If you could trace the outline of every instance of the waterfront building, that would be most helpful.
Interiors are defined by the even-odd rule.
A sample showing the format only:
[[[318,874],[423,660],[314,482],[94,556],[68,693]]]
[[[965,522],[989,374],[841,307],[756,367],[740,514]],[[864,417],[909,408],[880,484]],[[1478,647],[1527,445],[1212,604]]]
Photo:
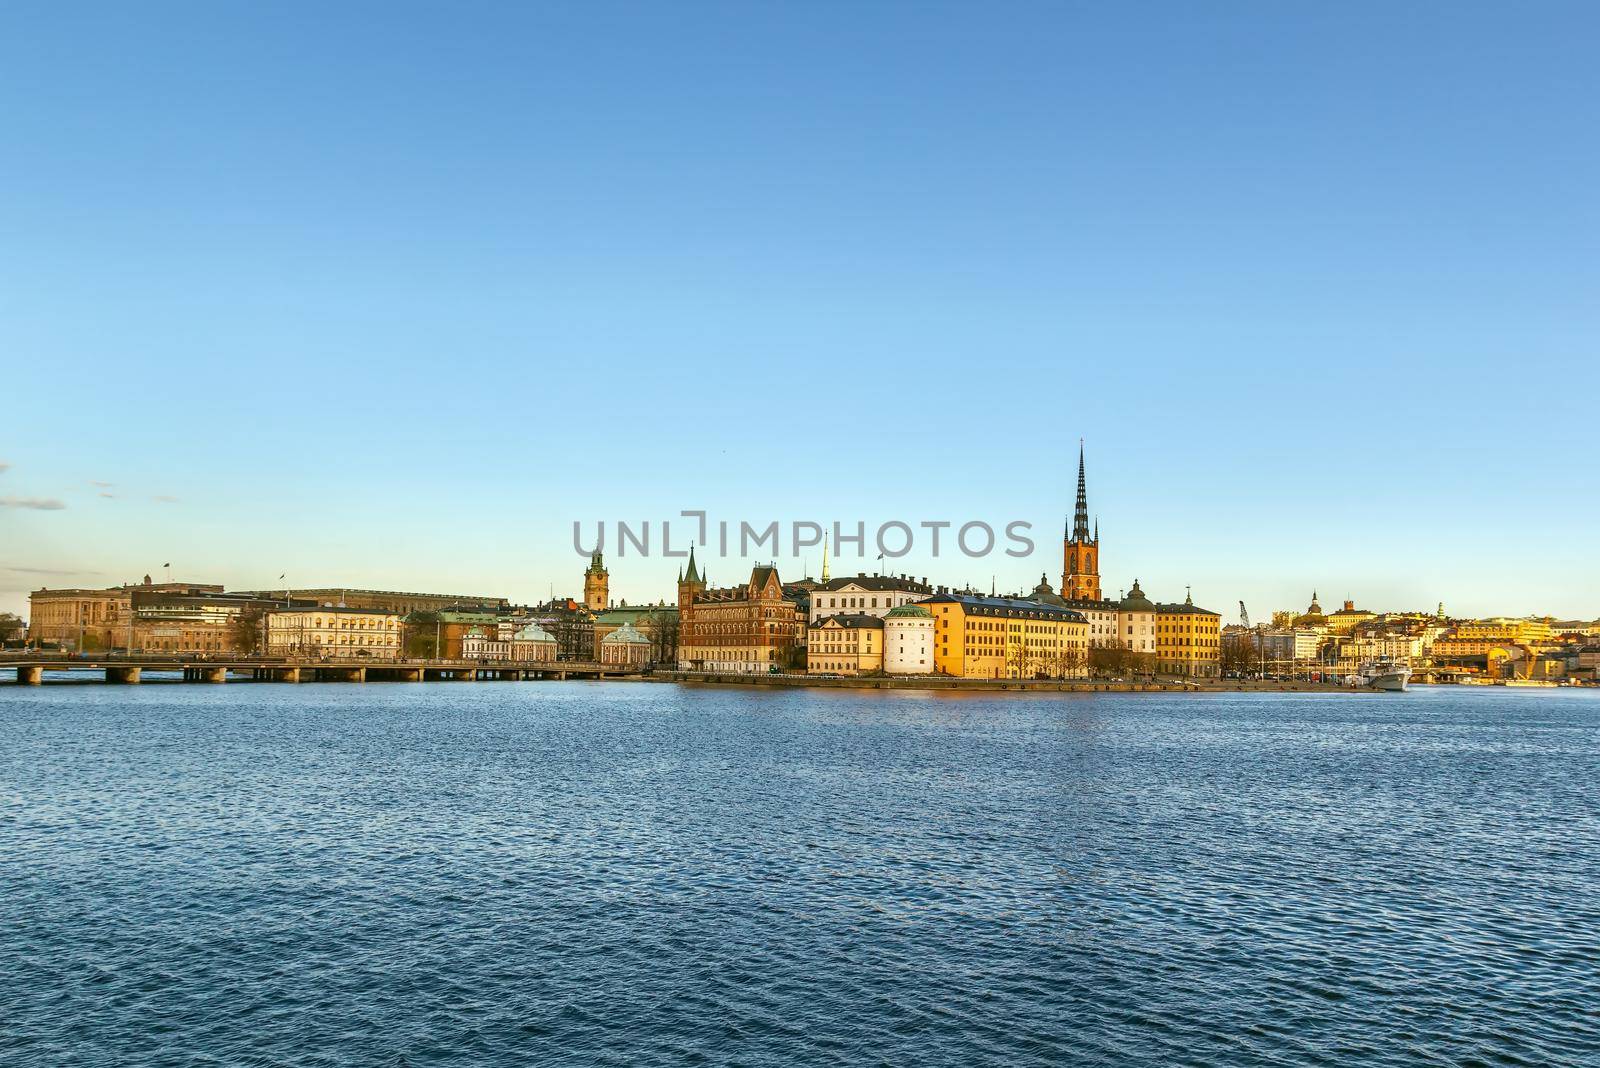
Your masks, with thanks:
[[[558,658],[558,644],[556,638],[536,623],[528,623],[515,630],[511,637],[511,656],[514,661],[525,662],[555,662]]]
[[[795,602],[786,596],[775,565],[756,565],[746,583],[728,588],[713,588],[699,571],[692,547],[687,568],[678,581],[679,639],[678,666],[688,670],[766,673],[789,665],[803,637],[806,623]]]
[[[934,671],[934,642],[935,626],[932,613],[921,604],[903,604],[892,609],[884,616],[883,669],[889,675],[923,675]]]
[[[511,644],[509,639],[502,639],[495,633],[482,626],[472,626],[462,638],[460,659],[506,661],[511,659]]]
[[[1095,602],[1102,600],[1099,567],[1099,545],[1097,520],[1091,536],[1086,496],[1086,485],[1083,447],[1080,441],[1080,460],[1074,516],[1064,535],[1061,595],[1064,600]]]
[[[628,666],[642,668],[652,661],[652,640],[630,624],[625,623],[605,636],[598,644],[600,653],[599,662],[603,664]]]
[[[395,659],[401,657],[402,622],[399,613],[375,609],[323,605],[314,607],[276,608],[266,613],[263,626],[267,654],[276,656],[342,659],[358,658]]]
[[[406,645],[412,655],[425,656],[447,659],[467,659],[465,641],[474,630],[481,630],[484,636],[498,636],[499,612],[492,610],[448,610],[414,613],[406,618],[405,627],[408,637]]]
[[[314,602],[295,602],[289,605],[241,593],[201,592],[191,589],[159,589],[153,586],[131,590],[131,648],[139,652],[213,654],[236,651],[246,653],[258,651],[262,641],[259,621],[267,611],[288,607],[314,607]]]
[[[1136,577],[1130,591],[1117,604],[1117,642],[1121,647],[1143,656],[1153,656],[1157,653],[1156,605],[1145,596]]]
[[[187,583],[154,583],[147,574],[141,584],[129,584],[101,589],[40,589],[29,594],[29,641],[36,645],[57,645],[76,651],[100,651],[129,647],[132,593],[136,589],[147,592],[222,593],[223,585]]]
[[[1158,604],[1156,615],[1156,646],[1157,670],[1163,673],[1195,677],[1215,677],[1220,674],[1220,614],[1195,606],[1191,595],[1187,595],[1183,604]]]
[[[598,646],[610,634],[624,626],[631,626],[651,641],[651,661],[671,665],[677,662],[679,623],[677,606],[662,602],[655,605],[630,606],[624,603],[610,608],[594,617],[594,640]]]
[[[515,626],[493,630],[481,625],[470,627],[461,641],[461,659],[519,662],[553,662],[557,660],[557,646],[554,637],[536,624],[528,623],[519,627]]]
[[[842,613],[828,616],[811,624],[807,632],[807,673],[853,675],[874,673],[883,669],[885,619],[880,616],[861,613]]]
[[[598,613],[603,611],[609,606],[608,595],[609,572],[604,568],[601,551],[597,548],[592,554],[590,564],[584,574],[584,603],[590,613]]]
[[[1082,614],[1072,609],[1018,598],[942,592],[919,603],[930,612],[934,621],[934,668],[937,673],[965,678],[1072,678],[1087,675],[1089,641],[1088,626]]]
[[[833,579],[817,585],[809,591],[809,622],[814,624],[826,616],[838,614],[867,614],[882,617],[894,608],[921,600],[933,594],[934,590],[925,579],[918,580],[906,575],[870,575],[859,573],[854,577]]]

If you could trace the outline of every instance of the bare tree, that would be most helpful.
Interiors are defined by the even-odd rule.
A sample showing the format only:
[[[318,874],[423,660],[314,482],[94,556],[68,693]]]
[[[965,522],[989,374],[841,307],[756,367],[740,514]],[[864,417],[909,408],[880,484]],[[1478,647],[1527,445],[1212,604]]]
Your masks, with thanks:
[[[250,653],[258,651],[262,637],[263,611],[258,608],[247,608],[238,613],[230,622],[227,635],[229,648],[237,652]]]

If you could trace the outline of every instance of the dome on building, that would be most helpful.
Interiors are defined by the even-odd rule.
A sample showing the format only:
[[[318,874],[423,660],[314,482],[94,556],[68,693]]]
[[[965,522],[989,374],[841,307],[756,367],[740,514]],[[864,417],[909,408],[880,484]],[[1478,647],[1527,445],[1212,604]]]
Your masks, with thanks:
[[[602,639],[602,645],[631,644],[650,644],[650,639],[628,623],[616,629]]]
[[[1132,589],[1121,601],[1118,606],[1120,611],[1141,612],[1155,612],[1155,605],[1144,594],[1137,579],[1135,579]]]
[[[515,632],[514,639],[520,641],[547,642],[555,642],[555,638],[540,626],[534,623],[529,623]]]
[[[476,638],[484,638],[488,637],[487,632],[481,626],[473,626],[466,632],[465,637]]]
[[[885,618],[932,618],[932,614],[925,608],[917,604],[907,603],[896,607],[887,612]]]
[[[1040,583],[1033,588],[1030,599],[1043,604],[1063,607],[1067,604],[1062,597],[1056,594],[1048,582],[1046,575],[1042,574]]]
[[[1294,626],[1314,627],[1326,624],[1326,618],[1318,601],[1318,594],[1314,590],[1311,601],[1306,612],[1294,618]]]

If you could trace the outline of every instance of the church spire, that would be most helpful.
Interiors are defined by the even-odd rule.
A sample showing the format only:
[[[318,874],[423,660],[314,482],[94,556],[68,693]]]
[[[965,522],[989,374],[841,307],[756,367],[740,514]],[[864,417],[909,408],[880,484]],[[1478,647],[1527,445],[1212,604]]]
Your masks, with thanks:
[[[830,581],[830,572],[828,548],[828,539],[826,533],[824,535],[822,565],[821,578],[823,583]]]
[[[689,583],[699,583],[701,579],[697,571],[694,553],[694,546],[691,545],[688,564],[687,571],[682,580]]]
[[[1086,542],[1091,540],[1086,495],[1086,484],[1083,440],[1080,438],[1080,458],[1072,537],[1074,541]]]

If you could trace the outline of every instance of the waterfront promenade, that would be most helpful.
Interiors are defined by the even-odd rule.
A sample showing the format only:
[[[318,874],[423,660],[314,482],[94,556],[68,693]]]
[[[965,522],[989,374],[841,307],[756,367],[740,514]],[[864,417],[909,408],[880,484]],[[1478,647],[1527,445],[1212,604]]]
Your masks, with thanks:
[[[512,680],[587,678],[619,678],[639,674],[642,669],[635,666],[579,661],[540,662],[425,659],[389,660],[351,658],[341,659],[290,659],[236,655],[207,658],[146,656],[89,658],[62,654],[0,660],[0,666],[14,668],[18,685],[41,685],[47,672],[82,676],[61,681],[93,681],[98,674],[106,683],[139,684],[151,673],[161,681],[219,683],[234,681],[295,683],[319,681],[400,681],[404,682]]]

